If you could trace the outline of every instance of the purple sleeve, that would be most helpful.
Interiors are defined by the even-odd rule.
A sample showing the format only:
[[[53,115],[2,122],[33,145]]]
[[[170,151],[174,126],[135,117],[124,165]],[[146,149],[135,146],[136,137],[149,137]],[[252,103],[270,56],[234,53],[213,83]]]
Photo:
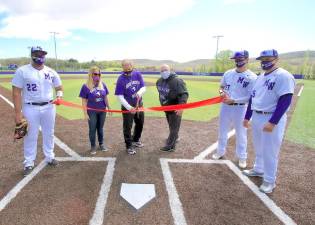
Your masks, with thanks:
[[[108,89],[105,83],[103,83],[104,91],[105,91],[105,95],[108,95],[109,93]]]
[[[269,121],[270,123],[274,124],[278,124],[281,118],[287,110],[289,107],[291,103],[293,94],[287,94],[280,96],[280,97],[277,104],[276,108]]]
[[[138,73],[138,77],[140,84],[140,88],[144,87],[145,85],[143,78],[140,72]]]
[[[124,88],[123,83],[121,77],[119,77],[116,84],[115,95],[124,95]]]
[[[81,88],[80,92],[79,97],[86,99],[88,99],[88,90],[87,92],[88,89],[85,84],[81,87]]]
[[[248,104],[247,110],[245,115],[245,119],[248,120],[250,120],[251,119],[253,110],[251,108],[252,101],[252,97],[250,97]]]

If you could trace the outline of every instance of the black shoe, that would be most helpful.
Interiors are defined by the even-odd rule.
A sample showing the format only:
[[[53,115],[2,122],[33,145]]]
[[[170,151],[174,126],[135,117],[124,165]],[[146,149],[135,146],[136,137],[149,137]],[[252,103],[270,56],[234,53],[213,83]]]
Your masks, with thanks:
[[[34,167],[32,166],[28,166],[26,167],[25,167],[23,172],[24,176],[25,176],[29,175],[32,171]]]
[[[171,147],[165,146],[161,148],[160,147],[160,151],[167,152],[174,152],[175,151],[175,147]]]
[[[99,148],[99,150],[105,152],[109,150],[104,146],[104,145],[100,145]]]
[[[132,147],[127,148],[126,150],[129,155],[133,155],[136,154],[136,150]]]
[[[47,163],[48,165],[54,167],[58,166],[59,163],[58,162],[56,159],[52,159],[51,161]]]

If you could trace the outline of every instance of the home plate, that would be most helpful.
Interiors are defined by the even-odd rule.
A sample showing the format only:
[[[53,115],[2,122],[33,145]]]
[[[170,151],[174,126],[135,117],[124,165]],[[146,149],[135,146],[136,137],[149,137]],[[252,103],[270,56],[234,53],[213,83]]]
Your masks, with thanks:
[[[153,184],[136,184],[122,183],[120,194],[124,199],[136,209],[138,210],[151,200],[156,197],[155,190],[155,185]]]

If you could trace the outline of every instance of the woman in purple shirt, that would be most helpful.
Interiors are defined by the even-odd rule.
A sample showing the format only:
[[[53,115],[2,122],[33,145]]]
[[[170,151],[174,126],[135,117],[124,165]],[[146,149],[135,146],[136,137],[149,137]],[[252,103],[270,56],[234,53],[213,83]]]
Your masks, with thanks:
[[[103,110],[104,109],[110,109],[107,95],[109,94],[108,90],[105,84],[101,79],[101,73],[99,68],[95,66],[90,68],[87,81],[84,85],[83,83],[79,97],[83,98],[82,99],[82,106],[90,108]],[[88,121],[89,127],[89,138],[91,146],[90,153],[92,154],[96,154],[96,131],[98,138],[99,146],[99,150],[104,151],[108,151],[105,144],[104,139],[103,129],[106,116],[106,112],[97,111],[93,110],[89,110],[83,109],[84,117]]]

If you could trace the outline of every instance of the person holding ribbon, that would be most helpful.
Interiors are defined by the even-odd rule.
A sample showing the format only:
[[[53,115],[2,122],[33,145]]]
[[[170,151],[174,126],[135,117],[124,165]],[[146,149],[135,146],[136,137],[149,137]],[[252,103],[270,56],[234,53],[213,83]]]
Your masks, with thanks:
[[[122,61],[122,66],[123,70],[120,76],[118,77],[116,85],[115,94],[121,104],[121,109],[130,111],[122,114],[123,118],[123,133],[126,146],[126,150],[129,155],[133,155],[136,154],[136,148],[142,148],[144,145],[140,140],[143,129],[144,121],[144,112],[137,112],[138,108],[143,106],[142,97],[146,90],[145,84],[142,77],[141,73],[133,68],[133,61],[126,59]],[[131,131],[134,122],[135,124],[133,136]]]
[[[170,67],[166,64],[161,65],[161,78],[157,79],[156,86],[159,93],[159,99],[162,106],[171,105],[184,104],[187,102],[189,94],[188,93],[185,82],[182,79],[178,78],[176,74],[170,71]],[[167,152],[171,152],[175,151],[175,146],[178,141],[178,134],[181,122],[183,110],[177,110],[175,111],[165,111],[166,116],[170,132],[164,147],[160,148],[161,151]]]
[[[101,110],[110,109],[108,97],[109,92],[104,82],[102,82],[100,69],[96,66],[92,66],[89,71],[87,82],[83,84],[79,95],[82,99],[82,104],[84,116],[84,120],[88,120],[89,130],[89,138],[91,146],[90,154],[96,154],[96,131],[98,137],[99,147],[98,149],[102,151],[108,151],[104,141],[104,134],[103,129],[105,121],[106,116],[106,112]]]
[[[247,129],[243,126],[242,122],[246,112],[248,101],[249,101],[252,89],[257,78],[257,75],[248,69],[249,57],[249,51],[243,50],[241,51],[236,51],[230,59],[234,60],[235,68],[229,70],[225,72],[221,80],[219,92],[223,99],[221,106],[219,120],[218,148],[212,156],[213,159],[218,160],[222,158],[225,155],[228,141],[228,133],[232,127],[235,129],[236,142],[235,146],[235,150],[238,160],[238,164],[241,169],[247,168]]]

